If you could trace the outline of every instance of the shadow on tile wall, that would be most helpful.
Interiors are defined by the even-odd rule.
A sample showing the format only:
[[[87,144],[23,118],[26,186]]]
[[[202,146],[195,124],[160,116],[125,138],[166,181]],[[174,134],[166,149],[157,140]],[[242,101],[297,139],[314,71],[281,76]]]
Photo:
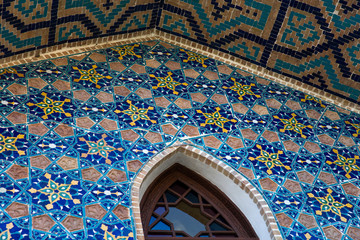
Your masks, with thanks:
[[[105,235],[133,239],[134,221],[129,208],[131,204],[130,189],[132,181],[143,164],[158,153],[176,143],[190,144],[205,151],[244,175],[258,190],[267,202],[277,219],[283,239],[357,239],[360,233],[359,212],[360,188],[359,173],[360,116],[305,94],[247,73],[218,61],[163,42],[149,41],[16,66],[0,70],[0,236],[10,236],[14,239],[103,239]]]

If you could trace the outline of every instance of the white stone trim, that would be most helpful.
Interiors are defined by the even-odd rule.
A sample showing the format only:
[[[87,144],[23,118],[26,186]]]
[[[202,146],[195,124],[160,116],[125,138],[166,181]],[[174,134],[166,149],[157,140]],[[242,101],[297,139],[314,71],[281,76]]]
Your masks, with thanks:
[[[179,163],[192,170],[198,173],[213,184],[223,191],[244,214],[252,225],[255,231],[261,240],[267,240],[274,239],[278,240],[283,239],[279,230],[275,218],[268,205],[262,196],[257,190],[246,178],[223,162],[203,151],[195,147],[188,145],[173,147],[169,147],[154,157],[145,164],[137,175],[132,184],[131,192],[132,206],[132,215],[134,218],[134,224],[136,228],[136,240],[145,240],[141,221],[140,204],[141,200],[146,190],[153,181],[163,172],[174,164]],[[265,228],[269,231],[264,231]]]

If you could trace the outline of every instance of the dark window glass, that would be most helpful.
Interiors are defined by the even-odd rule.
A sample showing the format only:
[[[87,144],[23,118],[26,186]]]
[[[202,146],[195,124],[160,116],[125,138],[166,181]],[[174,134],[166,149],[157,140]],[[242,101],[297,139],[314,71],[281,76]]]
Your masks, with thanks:
[[[167,192],[165,193],[168,203],[173,203],[177,201],[178,197],[169,191],[165,191]]]
[[[198,198],[198,194],[194,191],[193,190],[187,194],[185,198],[191,202],[194,203],[198,203],[200,202]]]

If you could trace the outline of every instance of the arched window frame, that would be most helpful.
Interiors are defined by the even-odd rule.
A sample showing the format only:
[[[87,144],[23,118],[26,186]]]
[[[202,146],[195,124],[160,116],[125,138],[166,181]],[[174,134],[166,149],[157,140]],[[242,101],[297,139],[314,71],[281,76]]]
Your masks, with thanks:
[[[148,188],[141,202],[141,212],[145,236],[148,239],[154,239],[156,238],[147,237],[147,233],[149,230],[148,225],[151,216],[161,196],[168,190],[171,185],[177,181],[180,181],[199,194],[209,202],[227,221],[234,231],[239,237],[225,238],[231,240],[259,240],[251,225],[243,214],[232,202],[232,201],[215,186],[198,174],[180,164],[176,163],[161,174]],[[176,237],[162,237],[160,238],[166,240],[173,239]],[[190,239],[186,237],[181,237],[178,239]],[[210,238],[204,238],[207,239],[220,239],[215,237]]]
[[[135,225],[135,234],[137,240],[145,240],[142,223],[140,209],[140,202],[146,190],[156,177],[172,165],[176,163],[179,163],[192,170],[198,173],[213,184],[224,191],[223,191],[247,217],[255,231],[261,240],[267,240],[274,239],[278,240],[283,239],[279,230],[279,227],[272,212],[260,193],[257,190],[244,176],[227,165],[209,154],[195,147],[188,145],[182,145],[168,148],[159,153],[151,159],[145,164],[137,175],[132,184],[131,193],[132,202],[131,211]],[[225,189],[228,185],[232,187],[236,187],[235,191],[228,191]],[[265,228],[269,231],[264,231]]]

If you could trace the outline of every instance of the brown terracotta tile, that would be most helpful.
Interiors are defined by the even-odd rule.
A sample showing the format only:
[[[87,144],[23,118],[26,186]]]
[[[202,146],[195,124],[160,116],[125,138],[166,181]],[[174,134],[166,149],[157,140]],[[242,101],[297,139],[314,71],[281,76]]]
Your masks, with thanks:
[[[128,208],[123,206],[119,204],[118,207],[117,205],[113,211],[114,214],[121,220],[129,219],[130,217],[130,213]]]
[[[317,227],[317,224],[315,219],[314,216],[310,215],[304,214],[301,213],[298,220],[300,223],[308,229],[314,228]]]
[[[106,103],[113,102],[114,100],[113,95],[105,92],[101,92],[97,94],[96,97],[99,100],[104,103]]]
[[[85,213],[87,217],[98,219],[100,220],[101,219],[106,215],[107,211],[99,204],[91,204],[93,205],[89,205],[85,206]]]
[[[280,225],[284,227],[289,228],[293,222],[293,220],[284,213],[278,213],[280,214],[276,214],[276,217]]]
[[[5,209],[7,213],[12,217],[10,218],[15,218],[24,217],[28,215],[29,215],[29,206],[21,203],[15,202],[13,202],[12,204]]]
[[[39,156],[34,156],[30,157],[30,163],[32,167],[34,167],[38,168],[43,169],[47,168],[50,164],[51,162],[46,156],[42,155],[37,155]]]
[[[235,71],[241,74],[241,75],[246,77],[247,76],[252,76],[254,75],[248,72],[240,70],[242,69],[238,69]]]
[[[154,99],[157,106],[164,108],[166,108],[170,105],[170,101],[168,100],[164,97],[158,97]]]
[[[78,55],[74,55],[70,56],[70,58],[80,61],[84,59],[86,56],[85,54],[76,54]]]
[[[36,216],[32,217],[32,226],[34,229],[42,231],[47,232],[55,225],[55,222],[50,216],[46,215],[39,215],[41,216]]]
[[[218,74],[215,72],[207,70],[204,74],[203,72],[203,76],[210,80],[215,80],[219,79]]]
[[[90,181],[96,182],[96,181],[103,175],[94,168],[86,168],[88,169],[83,169],[81,170],[83,179]]]
[[[337,112],[329,110],[327,110],[324,115],[333,121],[338,120],[340,120],[341,119]]]
[[[182,130],[184,134],[185,133],[187,135],[191,137],[199,136],[200,134],[198,128],[194,126],[189,125],[185,125]]]
[[[264,178],[266,179],[260,179],[259,181],[262,189],[270,191],[275,192],[278,186],[278,184],[269,178]]]
[[[157,143],[162,142],[163,140],[161,134],[154,132],[150,132],[150,131],[143,137],[149,141],[154,144]]]
[[[121,130],[121,135],[122,139],[129,141],[132,141],[133,142],[137,140],[139,136],[137,133],[132,130],[123,130],[122,132]]]
[[[92,53],[90,56],[91,59],[96,62],[106,62],[106,56],[102,54],[98,53],[94,52],[96,53]]]
[[[76,121],[76,125],[79,127],[89,129],[95,124],[89,117],[80,117],[82,118],[77,118]]]
[[[311,142],[307,142],[304,144],[304,148],[308,150],[310,152],[314,154],[322,152],[321,151],[321,150],[318,144]]]
[[[14,83],[7,88],[13,95],[23,95],[27,94],[27,87],[16,83]]]
[[[118,62],[111,62],[110,64],[110,68],[115,71],[121,72],[125,70],[126,68],[122,63]]]
[[[37,123],[35,124],[29,124],[28,127],[29,133],[42,136],[46,133],[47,133],[49,129],[41,123]]]
[[[65,170],[70,170],[78,168],[78,162],[76,158],[68,157],[69,156],[64,156],[60,158],[57,162],[58,165]]]
[[[52,59],[51,61],[57,66],[61,66],[69,64],[68,63],[67,58],[63,57],[63,58]]]
[[[251,109],[260,115],[268,115],[269,113],[266,107],[260,105],[256,105]]]
[[[358,228],[353,227],[349,227],[347,231],[347,235],[353,239],[354,240],[359,240],[360,238],[360,229]]]
[[[241,166],[238,170],[247,177],[251,180],[255,179],[255,177],[252,170],[247,168],[242,167]]]
[[[192,108],[191,102],[189,100],[181,98],[179,98],[174,102],[179,108],[183,109],[187,109]]]
[[[338,229],[333,226],[328,226],[330,227],[326,227],[322,228],[323,231],[327,239],[332,240],[340,240],[342,239],[342,235],[343,235]]]
[[[60,91],[70,90],[71,89],[70,82],[67,82],[62,80],[59,80],[55,81],[52,85],[57,89]]]
[[[161,126],[162,129],[164,133],[174,136],[177,132],[178,130],[171,124],[165,124]]]
[[[204,103],[208,98],[201,93],[192,93],[191,95],[192,101],[203,103]]]
[[[267,85],[271,82],[263,78],[257,77],[256,76],[256,81],[260,84],[265,85]]]
[[[318,135],[318,138],[321,143],[332,146],[335,142],[335,140],[326,134],[321,134],[323,135]]]
[[[232,107],[234,111],[239,113],[244,114],[248,111],[249,108],[244,105],[241,103],[234,103],[236,104],[232,104]]]
[[[342,186],[346,194],[352,195],[358,197],[359,197],[360,193],[360,188],[358,188],[358,187],[351,183],[344,183],[346,184],[342,184]]]
[[[100,126],[102,126],[105,130],[109,131],[116,130],[118,129],[117,122],[113,120],[107,119],[105,119],[100,122]]]
[[[302,109],[299,103],[292,100],[288,100],[286,103],[286,106],[293,110],[298,110]]]
[[[116,183],[119,182],[123,182],[127,180],[127,177],[125,172],[115,169],[113,169],[107,174],[107,178],[108,176],[112,181]]]
[[[223,95],[217,94],[215,94],[210,98],[218,104],[220,105],[223,104],[228,104],[228,102],[227,98]]]
[[[27,123],[27,118],[25,114],[17,112],[13,111],[15,112],[10,113],[7,117],[7,118],[11,123],[16,124],[23,124]]]
[[[312,184],[315,178],[315,177],[306,171],[301,171],[296,173],[300,181],[303,182],[307,183]]]
[[[267,106],[271,108],[278,109],[283,105],[278,101],[275,99],[267,99],[266,102]]]
[[[265,130],[262,135],[262,137],[266,139],[267,141],[272,142],[276,142],[280,140],[277,133],[272,131],[266,130]]]
[[[311,118],[316,119],[318,120],[321,116],[322,115],[315,110],[311,109],[312,110],[307,110],[305,111],[308,117]]]
[[[227,144],[234,149],[244,148],[242,147],[244,147],[243,142],[241,138],[237,138],[235,137],[229,136],[226,142],[226,144]]]
[[[219,72],[223,74],[229,75],[231,74],[233,70],[225,65],[221,65],[217,67]]]
[[[73,97],[78,100],[85,101],[87,101],[91,96],[87,91],[83,90],[77,90],[79,91],[74,91],[73,93]]]
[[[153,68],[157,68],[161,65],[157,60],[153,59],[149,59],[147,60],[146,61],[146,66],[149,67]]]
[[[173,46],[164,42],[162,42],[159,44],[163,46],[167,49],[169,49],[173,48]]]
[[[127,169],[132,172],[136,172],[141,168],[143,164],[138,160],[131,160],[133,161],[128,161],[127,164]]]
[[[61,137],[65,137],[74,136],[74,133],[73,128],[65,124],[61,124],[55,128],[54,131],[60,135]]]
[[[285,182],[284,187],[290,191],[292,193],[294,193],[302,191],[302,189],[299,183],[298,182],[287,179]]]
[[[155,41],[150,41],[142,43],[144,45],[150,46],[154,46],[158,43]]]
[[[250,129],[241,129],[241,133],[243,137],[244,138],[252,140],[256,140],[258,136],[259,135],[252,130]]]
[[[151,90],[143,88],[138,88],[135,92],[137,95],[143,99],[152,98],[152,94]]]
[[[290,140],[286,141],[283,142],[283,143],[286,150],[289,151],[298,152],[300,148],[300,146],[292,141]]]
[[[337,111],[348,115],[350,114],[350,111],[339,107],[336,107]]]
[[[67,216],[61,223],[67,230],[71,232],[80,230],[84,228],[83,223],[83,222],[82,218],[71,216]]]
[[[350,147],[355,145],[355,143],[352,138],[348,137],[342,135],[342,137],[341,135],[338,141],[346,146]]]
[[[114,92],[117,96],[118,95],[125,97],[127,96],[132,92],[129,89],[124,86],[118,86],[114,87]]]
[[[319,179],[326,183],[326,184],[331,185],[337,183],[337,182],[333,175],[329,173],[325,172],[321,172],[319,176]]]
[[[40,78],[30,78],[28,81],[28,86],[34,88],[41,89],[47,85],[48,85],[47,83]]]
[[[208,137],[204,137],[203,140],[205,144],[205,146],[213,148],[218,149],[222,143],[222,142],[215,137],[213,136],[206,136]]]
[[[176,62],[169,60],[171,61],[169,61],[165,64],[169,69],[173,70],[177,70],[181,69],[181,67],[180,63]]]
[[[131,68],[133,71],[139,74],[147,73],[146,72],[145,66],[137,64],[134,64]]]
[[[196,79],[200,74],[196,71],[192,69],[187,69],[183,70],[183,71],[186,77],[188,77]]]
[[[26,178],[30,177],[29,176],[28,167],[22,166],[15,164],[11,166],[6,172],[10,177],[16,180]]]

